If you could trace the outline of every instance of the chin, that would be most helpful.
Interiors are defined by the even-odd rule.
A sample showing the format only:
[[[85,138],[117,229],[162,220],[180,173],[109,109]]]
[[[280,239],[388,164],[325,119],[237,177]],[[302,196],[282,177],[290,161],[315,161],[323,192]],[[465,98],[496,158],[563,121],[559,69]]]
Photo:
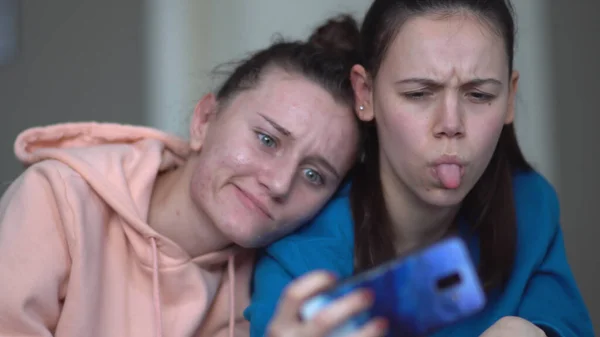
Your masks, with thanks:
[[[463,189],[450,190],[444,189],[437,189],[430,192],[423,196],[422,195],[422,199],[425,203],[435,207],[446,208],[459,206],[463,201],[467,194],[461,190]]]
[[[233,243],[245,248],[262,248],[282,238],[294,230],[297,227],[291,226],[274,230],[272,226],[270,227],[262,226],[248,223],[245,231],[230,231],[228,236]]]
[[[217,222],[217,228],[228,240],[237,245],[244,248],[259,248],[269,242],[266,235],[261,235],[259,229],[253,221],[249,219],[241,219],[227,219],[226,220]]]

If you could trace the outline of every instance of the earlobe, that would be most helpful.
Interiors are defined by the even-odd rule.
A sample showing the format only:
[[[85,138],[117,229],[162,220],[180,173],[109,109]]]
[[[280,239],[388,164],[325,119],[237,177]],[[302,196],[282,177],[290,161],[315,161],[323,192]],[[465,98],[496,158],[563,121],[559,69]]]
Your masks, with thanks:
[[[197,104],[194,111],[190,125],[190,138],[189,142],[190,148],[194,151],[199,151],[204,141],[209,124],[217,110],[217,101],[215,95],[211,93],[209,93],[202,98]]]
[[[359,119],[363,121],[371,121],[374,117],[374,113],[372,105],[372,86],[370,77],[363,66],[357,64],[352,67],[350,77],[355,97],[355,110]]]
[[[515,114],[516,96],[518,87],[519,73],[518,71],[513,71],[511,76],[509,88],[509,101],[507,114],[505,120],[505,124],[509,124],[514,122]]]

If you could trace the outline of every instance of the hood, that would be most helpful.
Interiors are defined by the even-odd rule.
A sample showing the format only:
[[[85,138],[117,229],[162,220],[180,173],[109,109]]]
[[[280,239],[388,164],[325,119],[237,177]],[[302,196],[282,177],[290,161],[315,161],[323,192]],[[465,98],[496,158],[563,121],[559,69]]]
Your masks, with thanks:
[[[191,260],[201,264],[225,263],[236,247],[195,257],[191,257],[172,241],[156,232],[147,223],[148,209],[156,176],[159,172],[174,168],[184,163],[191,152],[187,141],[152,128],[108,123],[85,122],[60,124],[27,129],[17,136],[14,146],[15,155],[26,167],[42,160],[57,160],[68,166],[79,174],[110,207],[127,221],[125,225],[134,231],[128,231],[128,237],[142,262],[152,266],[152,258],[148,254],[148,245],[151,238],[155,238],[158,249],[161,253],[160,265],[174,265]]]
[[[43,160],[58,160],[77,172],[108,205],[125,220],[120,222],[132,247],[140,262],[152,270],[153,299],[155,311],[156,336],[162,336],[162,316],[159,274],[161,268],[193,262],[201,266],[227,264],[230,287],[229,322],[229,334],[233,337],[234,327],[234,286],[235,282],[234,255],[241,249],[235,246],[219,251],[192,258],[174,242],[158,233],[147,224],[147,214],[157,174],[162,171],[174,168],[183,164],[191,152],[186,141],[151,128],[116,124],[90,122],[61,124],[28,129],[20,134],[15,141],[14,148],[17,158],[27,166],[32,165]]]

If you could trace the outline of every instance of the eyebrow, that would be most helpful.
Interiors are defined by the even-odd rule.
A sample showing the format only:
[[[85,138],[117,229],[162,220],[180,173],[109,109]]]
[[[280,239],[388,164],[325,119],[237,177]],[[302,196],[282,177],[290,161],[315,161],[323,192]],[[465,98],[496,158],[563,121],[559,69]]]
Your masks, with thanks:
[[[279,132],[284,135],[287,136],[292,136],[291,132],[271,119],[262,114],[259,113],[260,116],[265,120],[274,128]]]
[[[309,161],[315,162],[329,171],[338,179],[340,178],[340,174],[338,172],[331,163],[330,163],[324,158],[320,156],[313,156],[308,158]],[[279,132],[286,136],[292,136],[291,132],[268,117],[264,115],[259,113],[259,115]]]
[[[414,83],[434,87],[442,87],[443,85],[442,83],[435,81],[431,79],[423,78],[409,78],[394,82],[397,84],[401,84]],[[473,86],[478,86],[486,84],[502,85],[502,82],[496,79],[492,78],[475,78],[466,83],[466,85]]]
[[[320,156],[313,156],[308,158],[309,161],[312,161],[317,163],[321,166],[323,167],[331,173],[338,179],[340,178],[340,175],[334,167],[324,158]]]

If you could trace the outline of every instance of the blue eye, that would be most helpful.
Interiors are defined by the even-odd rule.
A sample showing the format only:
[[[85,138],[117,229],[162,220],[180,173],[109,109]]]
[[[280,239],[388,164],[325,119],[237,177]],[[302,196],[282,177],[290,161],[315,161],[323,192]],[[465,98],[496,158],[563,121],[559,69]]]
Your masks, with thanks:
[[[317,185],[323,185],[324,182],[322,176],[316,171],[312,169],[308,168],[303,170],[303,174],[306,179],[311,183]]]
[[[273,137],[270,136],[266,134],[259,132],[257,132],[257,135],[260,142],[264,145],[268,147],[273,148],[277,146],[276,142]]]

